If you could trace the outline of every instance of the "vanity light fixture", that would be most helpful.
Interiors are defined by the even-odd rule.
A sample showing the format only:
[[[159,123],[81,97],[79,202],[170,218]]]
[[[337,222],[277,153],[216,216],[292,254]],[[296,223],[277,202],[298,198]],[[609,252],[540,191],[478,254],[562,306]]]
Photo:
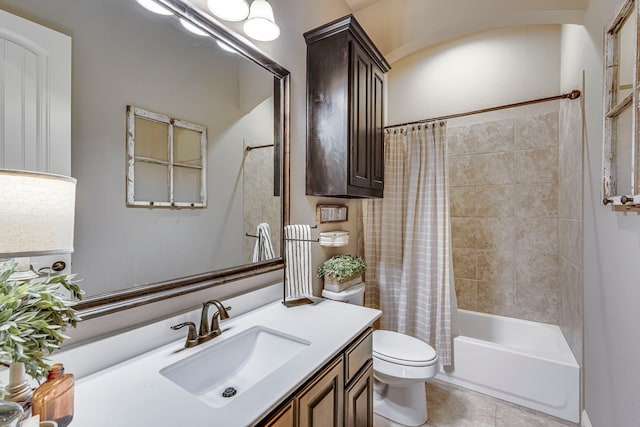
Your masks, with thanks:
[[[188,21],[183,18],[180,18],[179,20],[183,27],[193,34],[200,36],[207,36],[208,34],[202,30],[192,23]]]
[[[209,10],[216,16],[221,19],[234,22],[243,21],[249,14],[249,6],[246,0],[208,0],[207,5]]]
[[[153,0],[137,0],[138,3],[146,9],[154,13],[162,15],[172,15],[173,13],[165,7],[159,4]]]
[[[74,178],[58,175],[36,172],[0,169],[0,232],[0,258],[11,258],[73,253],[73,244],[76,182]],[[27,280],[29,273],[29,262],[27,258],[23,268],[13,280]]]
[[[273,10],[270,4],[265,0],[254,0],[251,5],[249,16],[243,27],[246,34],[253,39],[260,41],[271,41],[277,39],[280,33],[280,27],[275,23]]]

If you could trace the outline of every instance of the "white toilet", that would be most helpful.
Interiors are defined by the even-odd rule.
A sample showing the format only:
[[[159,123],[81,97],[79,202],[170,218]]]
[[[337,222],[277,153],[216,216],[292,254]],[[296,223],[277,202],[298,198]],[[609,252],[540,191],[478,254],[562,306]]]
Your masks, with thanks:
[[[435,376],[439,372],[438,356],[435,350],[424,342],[413,337],[395,332],[376,329],[373,333],[373,362],[375,384],[374,403],[374,412],[397,423],[409,426],[418,426],[424,424],[427,420],[426,388],[425,382]],[[364,305],[364,282],[340,292],[333,292],[323,289],[322,296],[328,299],[359,305]]]

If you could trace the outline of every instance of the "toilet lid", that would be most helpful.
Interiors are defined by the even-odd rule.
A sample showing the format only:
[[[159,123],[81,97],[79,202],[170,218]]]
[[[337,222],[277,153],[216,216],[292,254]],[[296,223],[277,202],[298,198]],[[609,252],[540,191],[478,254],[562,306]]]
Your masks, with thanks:
[[[374,357],[394,363],[411,366],[423,366],[432,364],[437,358],[437,353],[430,345],[420,340],[410,336],[392,331],[380,330],[373,331],[373,353]]]

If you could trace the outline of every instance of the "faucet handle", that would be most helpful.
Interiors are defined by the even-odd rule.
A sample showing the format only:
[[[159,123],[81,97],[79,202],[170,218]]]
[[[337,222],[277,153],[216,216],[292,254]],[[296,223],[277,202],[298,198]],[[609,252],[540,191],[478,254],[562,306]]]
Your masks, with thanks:
[[[175,325],[171,326],[171,330],[177,330],[182,328],[186,326],[189,328],[185,344],[185,347],[192,347],[198,344],[198,337],[196,331],[196,325],[192,322],[185,322]]]
[[[219,308],[218,306],[218,311],[220,314],[220,320],[224,320],[229,318],[230,317],[228,313],[228,311],[231,311],[232,307],[230,306],[224,307],[222,304]]]
[[[225,307],[221,305],[216,312],[212,317],[211,322],[211,332],[219,335],[221,332],[219,324],[219,319],[222,320],[228,319],[230,317],[228,313],[233,307],[230,306]]]

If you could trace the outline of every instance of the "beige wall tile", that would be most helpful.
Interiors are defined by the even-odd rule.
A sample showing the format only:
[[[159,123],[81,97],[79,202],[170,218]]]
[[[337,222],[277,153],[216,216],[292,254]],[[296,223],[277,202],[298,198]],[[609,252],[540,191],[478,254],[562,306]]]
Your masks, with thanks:
[[[518,251],[539,253],[548,254],[558,254],[558,218],[528,218],[526,219],[518,219],[516,229],[516,248]]]
[[[558,179],[558,151],[557,147],[545,148],[519,151],[515,152],[515,164],[516,182],[520,184],[547,183],[557,183]]]
[[[477,281],[477,306],[480,311],[487,313],[509,316],[513,316],[515,312],[515,285],[512,283],[486,282]]]
[[[515,232],[515,220],[508,218],[477,218],[476,243],[476,248],[484,250],[514,250],[516,245]]]
[[[474,157],[475,167],[475,183],[479,185],[496,185],[511,184],[515,183],[514,156],[514,152],[504,152],[498,153],[481,154]]]
[[[553,147],[558,145],[558,113],[550,113],[545,115],[529,116],[521,117],[516,119],[515,132],[515,144],[518,149],[527,149],[549,147]]]
[[[455,279],[476,279],[477,251],[476,249],[460,248],[453,248],[452,251],[454,275]]]
[[[515,196],[512,202],[515,208],[514,212],[516,217],[524,218],[539,217],[556,217],[558,214],[558,186],[555,184],[535,184],[531,185],[523,184],[519,184],[514,187]]]
[[[477,141],[471,137],[471,131],[469,126],[461,126],[459,127],[447,128],[447,133],[446,137],[447,145],[447,154],[449,157],[467,155],[476,153]]]
[[[558,230],[559,238],[559,254],[564,257],[573,264],[577,266],[582,266],[582,256],[583,252],[582,243],[582,225],[581,221],[568,220],[564,219],[559,219]]]
[[[476,206],[476,186],[453,186],[449,188],[450,200],[450,217],[469,217],[476,216],[477,209]]]
[[[476,185],[476,167],[475,156],[462,156],[460,157],[451,157],[448,159],[449,177],[449,186],[461,186]]]
[[[560,257],[559,268],[559,275],[562,280],[561,285],[562,285],[561,298],[561,306],[563,310],[574,312],[578,317],[583,318],[583,274],[582,270],[578,268],[563,257]]]
[[[515,127],[515,120],[506,120],[477,124],[471,126],[470,133],[470,137],[476,141],[478,153],[491,153],[498,152],[513,151],[515,147],[514,133]]]
[[[581,218],[581,173],[568,173],[581,170],[582,143],[581,139],[580,110],[573,107],[579,103],[566,103],[570,108],[560,112],[454,128],[447,130],[451,183],[450,192],[456,287],[460,283],[459,297],[467,307],[475,305],[478,310],[498,314],[513,315],[527,319],[558,322],[559,312],[568,309],[575,313],[580,310],[574,302],[581,285],[574,277],[582,273],[573,264],[582,254],[577,252],[578,242],[571,243],[567,240],[575,236],[575,224],[564,224],[565,241],[561,243],[558,215],[576,219]],[[573,270],[561,272],[558,254],[564,254],[571,263]]]
[[[477,310],[477,283],[475,280],[463,279],[455,278],[455,287],[457,302],[458,307],[463,309],[472,310]]]
[[[573,312],[569,310],[560,310],[558,324],[570,347],[578,363],[582,366],[583,348],[583,319],[578,316]]]
[[[562,100],[559,115],[559,177],[565,177],[582,172],[582,157],[583,151],[582,146],[583,142],[581,102]]]
[[[582,220],[582,174],[576,172],[576,174],[561,180],[559,184],[558,209],[558,216],[565,219]]]
[[[542,254],[518,251],[515,255],[515,277],[517,286],[526,285],[532,285],[540,289],[553,290],[557,290],[559,279],[559,260],[557,254]]]
[[[485,185],[476,187],[476,199],[475,204],[478,217],[491,217],[495,218],[506,217],[513,217],[517,208],[514,203],[515,189],[514,185]]]
[[[558,325],[559,315],[559,295],[557,290],[553,290],[541,289],[535,285],[516,285],[516,312],[518,317],[529,320]]]
[[[457,248],[476,248],[477,237],[477,219],[473,218],[457,218],[453,217],[451,221],[452,247]]]
[[[515,283],[516,276],[515,273],[515,257],[513,251],[479,251],[477,254],[477,276],[478,280],[486,282],[504,282]]]

